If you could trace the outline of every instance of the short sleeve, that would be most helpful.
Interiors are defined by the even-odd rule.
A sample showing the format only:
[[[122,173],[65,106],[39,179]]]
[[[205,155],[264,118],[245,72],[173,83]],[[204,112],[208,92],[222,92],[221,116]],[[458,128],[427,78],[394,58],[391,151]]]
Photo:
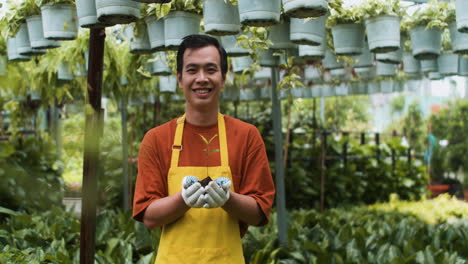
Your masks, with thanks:
[[[167,178],[162,176],[163,175],[163,168],[157,147],[157,131],[153,129],[147,133],[141,143],[138,158],[138,172],[135,187],[133,206],[133,218],[138,221],[143,221],[144,212],[151,202],[153,201],[167,196]]]
[[[273,179],[271,173],[269,164],[264,143],[258,130],[253,125],[249,132],[249,137],[248,144],[249,146],[242,171],[241,182],[239,189],[239,194],[247,195],[254,198],[261,209],[265,216],[264,221],[259,225],[264,225],[268,223],[272,206],[274,201],[275,189]]]

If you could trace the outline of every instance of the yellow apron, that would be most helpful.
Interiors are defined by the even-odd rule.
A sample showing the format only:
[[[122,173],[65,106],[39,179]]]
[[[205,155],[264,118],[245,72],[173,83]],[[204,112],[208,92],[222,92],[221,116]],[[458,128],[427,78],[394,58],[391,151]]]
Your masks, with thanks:
[[[214,263],[219,264],[237,264],[244,263],[244,259],[243,254],[238,221],[221,208],[206,209],[204,208],[191,208],[180,218],[174,222],[163,226],[162,233],[155,263],[158,264],[206,264]],[[212,167],[189,167],[178,167],[180,151],[184,151],[182,145],[182,138],[185,119],[185,115],[178,119],[171,159],[171,165],[168,174],[168,194],[172,195],[181,191],[182,180],[185,176],[190,175],[197,176],[200,180],[207,177],[207,173],[213,180],[219,177],[226,177],[233,181],[229,164],[225,124],[223,115],[218,113],[218,132],[220,143],[221,166]],[[234,184],[231,184],[231,190],[233,191]]]

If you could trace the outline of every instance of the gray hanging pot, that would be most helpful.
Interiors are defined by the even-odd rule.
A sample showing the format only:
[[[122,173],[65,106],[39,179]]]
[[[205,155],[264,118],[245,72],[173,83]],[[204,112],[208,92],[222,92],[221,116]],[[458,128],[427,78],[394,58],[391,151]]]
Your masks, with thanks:
[[[263,69],[262,67],[259,71],[255,72],[253,78],[256,80],[267,80],[271,79],[271,68],[265,67]]]
[[[325,55],[323,61],[322,59],[322,64],[325,69],[332,69],[343,68],[343,65],[336,60],[338,60],[335,54],[331,52],[331,51],[327,49],[325,52]]]
[[[376,53],[384,53],[397,50],[400,46],[400,18],[395,16],[383,15],[379,16],[365,20],[365,26],[367,34],[369,46],[370,51]]]
[[[247,56],[250,54],[249,50],[243,48],[237,44],[237,36],[240,36],[238,35],[230,35],[228,36],[222,36],[221,39],[222,44],[228,56],[232,57],[236,57]]]
[[[397,65],[393,64],[390,64],[381,62],[377,62],[376,65],[376,72],[378,76],[395,76],[397,71]]]
[[[299,52],[299,56],[307,60],[321,60],[324,58],[325,54],[325,50],[326,44],[325,46],[323,42],[321,45],[317,46],[303,45],[299,45],[298,48]]]
[[[126,26],[126,30],[129,34],[130,38],[130,52],[134,54],[148,54],[153,52],[153,51],[150,44],[148,34],[146,23],[137,23],[135,24]]]
[[[421,68],[421,70],[423,73],[434,72],[438,71],[438,64],[436,59],[432,59],[434,60],[420,60]]]
[[[403,56],[403,69],[405,73],[410,74],[418,74],[421,72],[421,68],[420,61],[415,59],[412,55],[412,53],[410,52],[405,52]]]
[[[319,67],[317,67],[313,65],[307,65],[304,69],[304,79],[309,81],[318,82],[322,81],[322,73]]]
[[[401,38],[400,48],[398,50],[385,53],[377,53],[376,56],[376,60],[381,62],[395,64],[400,64],[402,60],[403,52],[404,40],[405,39]]]
[[[16,35],[16,46],[17,52],[21,55],[30,56],[34,55],[34,54],[30,45],[29,34],[28,35],[27,25],[28,24],[24,23],[20,26],[19,30]]]
[[[393,93],[394,89],[394,81],[392,80],[381,80],[380,83],[380,92],[385,94],[388,93]]]
[[[262,51],[259,52],[259,62],[260,66],[265,67],[270,67],[279,66],[279,56],[273,56],[273,51],[269,49]]]
[[[468,33],[468,0],[456,0],[456,9],[455,7],[456,13],[456,22],[457,28],[459,32]]]
[[[53,48],[60,47],[61,45],[59,41],[51,40],[49,40],[44,37],[42,17],[41,15],[37,15],[35,16],[31,16],[26,19],[27,23],[28,33],[31,47],[35,49],[48,49]]]
[[[68,62],[61,62],[58,67],[57,72],[57,79],[59,80],[66,81],[70,81],[74,80],[74,77],[72,71],[70,70]]]
[[[205,33],[213,35],[221,36],[226,35],[234,35],[240,32],[240,25],[239,12],[237,6],[232,5],[229,1],[209,0],[203,0],[203,13]]]
[[[438,71],[436,72],[429,72],[428,77],[431,80],[439,80],[443,79],[443,75],[439,72]]]
[[[321,45],[325,36],[325,25],[327,16],[323,16],[316,19],[309,20],[296,18],[291,18],[290,23],[290,41],[296,44],[307,45]]]
[[[382,93],[381,92],[380,84],[375,81],[369,81],[368,84],[368,93],[369,95],[374,94]]]
[[[338,55],[352,56],[361,54],[363,46],[364,40],[364,28],[362,24],[349,23],[351,24],[337,24],[331,28],[334,46],[335,53]]]
[[[166,55],[164,52],[157,52],[153,58],[154,61],[152,63],[152,75],[171,75],[172,73],[172,71],[169,66],[167,62]]]
[[[326,0],[283,0],[283,8],[286,15],[290,17],[296,18],[300,18],[319,17],[323,16],[327,13],[328,9],[328,4]]]
[[[96,0],[96,9],[97,13],[98,21],[107,25],[124,24],[128,24],[137,20],[140,16],[140,3],[130,0]]]
[[[151,50],[156,51],[161,51],[165,49],[165,41],[164,24],[164,20],[162,19],[157,19],[156,16],[152,15],[150,16],[145,18],[145,21],[147,25],[147,28],[150,45]]]
[[[362,79],[367,80],[374,79],[376,76],[376,69],[373,65],[372,67],[363,67],[355,68],[354,70],[357,75]]]
[[[361,55],[355,56],[354,56],[351,58],[357,62],[353,65],[355,67],[353,68],[370,67],[373,65],[374,59],[374,54],[370,52],[368,45],[369,44],[365,41],[363,41],[363,45],[361,53]]]
[[[251,60],[250,56],[245,56],[241,57],[235,57],[231,59],[233,72],[237,73],[241,73],[246,69],[250,67],[253,63],[252,58]]]
[[[76,38],[77,34],[77,20],[76,9],[74,5],[68,4],[55,4],[53,5],[46,5],[41,7],[41,11],[43,26],[44,36],[46,39],[57,40],[72,40]]]
[[[162,93],[176,93],[177,87],[177,76],[175,75],[172,75],[168,76],[159,76],[159,91]]]
[[[288,49],[293,48],[296,46],[291,42],[290,37],[290,23],[286,22],[282,22],[284,23],[273,25],[270,29],[268,39],[272,41],[273,45],[268,48],[272,49]]]
[[[103,24],[99,22],[97,17],[96,2],[95,0],[75,0],[76,7],[77,11],[78,21],[79,26],[84,28],[101,27],[103,26]]]
[[[459,71],[458,75],[463,76],[468,76],[468,57],[466,56],[459,56],[459,65],[458,67]]]
[[[176,12],[171,12],[166,16],[164,18],[164,24],[165,42],[166,48],[171,49],[177,49],[181,42],[182,42],[182,38],[188,35],[195,34],[199,33],[200,24],[201,20],[201,16],[192,13],[180,11],[174,11]]]
[[[450,33],[450,37],[452,42],[452,48],[454,53],[461,54],[468,54],[468,34],[466,33],[462,33],[458,31],[455,23],[451,23],[449,26]]]
[[[444,52],[437,58],[439,72],[444,76],[448,76],[457,75],[459,71],[458,67],[459,63],[459,60],[458,55],[451,52]]]
[[[8,60],[11,61],[28,61],[32,58],[30,56],[20,55],[17,51],[17,49],[16,38],[12,37],[8,37],[7,42],[7,50]]]
[[[242,24],[250,26],[263,27],[270,26],[279,23],[280,19],[281,4],[281,0],[238,0],[238,7],[241,25]]]
[[[410,31],[411,43],[414,57],[419,60],[426,60],[435,59],[439,56],[441,48],[441,36],[442,30],[436,28],[426,29],[425,26],[418,26]]]
[[[311,85],[311,94],[313,98],[316,98],[321,97],[321,86],[317,85],[313,85],[312,87]]]

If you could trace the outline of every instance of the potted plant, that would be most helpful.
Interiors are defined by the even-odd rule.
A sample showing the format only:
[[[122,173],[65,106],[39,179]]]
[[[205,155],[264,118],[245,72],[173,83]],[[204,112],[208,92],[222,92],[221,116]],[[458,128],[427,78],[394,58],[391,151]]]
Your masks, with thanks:
[[[323,38],[322,42],[319,46],[303,45],[299,45],[298,48],[299,53],[299,57],[303,58],[307,60],[315,61],[323,59],[325,55],[325,51],[326,47],[325,38]]]
[[[402,48],[404,44],[403,44],[405,40],[404,38],[400,37],[401,42],[400,47],[398,50],[385,53],[377,53],[376,56],[376,60],[381,62],[388,63],[396,64],[400,64],[403,54],[403,48]]]
[[[325,55],[322,61],[322,65],[324,69],[330,70],[333,69],[344,68],[344,64],[343,64],[341,59],[336,56],[330,49],[328,49],[325,51]]]
[[[447,12],[446,19],[446,23],[448,24],[450,32],[450,37],[451,39],[453,52],[459,54],[468,54],[468,34],[464,33],[458,31],[457,27],[456,18],[456,12],[455,7],[452,2],[451,4],[450,2],[449,7],[446,11]]]
[[[457,29],[459,32],[468,33],[468,0],[456,0],[456,21]]]
[[[237,38],[243,34],[238,34],[236,35],[232,35],[222,36],[221,39],[222,44],[228,56],[233,57],[246,56],[250,54],[249,48],[245,48],[240,45]]]
[[[164,4],[155,4],[159,7],[155,10],[157,18],[164,18],[164,27],[165,45],[167,49],[177,49],[181,42],[183,37],[192,34],[198,34],[200,31],[200,27],[202,8],[201,0],[173,0],[172,2]]]
[[[315,19],[310,19],[290,18],[290,39],[292,43],[303,45],[312,45],[316,46],[321,44],[323,39],[325,35],[325,26],[327,17],[325,15]]]
[[[424,73],[434,72],[438,72],[438,66],[437,59],[433,59],[431,60],[419,60],[421,65],[421,71]]]
[[[376,72],[378,76],[395,76],[398,68],[399,67],[395,64],[385,63],[378,61],[377,60],[376,67]]]
[[[16,37],[8,37],[7,40],[7,50],[8,60],[11,61],[28,61],[32,58],[30,56],[20,55],[17,51]]]
[[[75,0],[76,2],[76,6],[79,26],[85,28],[101,27],[110,26],[114,24],[106,24],[99,21],[98,18],[97,10],[96,5],[96,0]]]
[[[328,9],[328,5],[327,0],[282,0],[284,12],[287,15],[293,18],[300,18],[319,17],[323,16],[327,13]]]
[[[417,9],[411,17],[410,24],[410,34],[413,56],[417,59],[423,59],[427,60],[431,59],[435,59],[439,56],[441,48],[441,38],[442,30],[447,27],[446,19],[448,6],[448,3],[431,0],[428,4]]]
[[[269,48],[276,50],[277,49],[288,49],[293,48],[296,46],[291,42],[290,37],[290,22],[288,18],[286,17],[282,17],[281,22],[277,24],[270,27],[270,29],[268,39],[270,40],[272,44]]]
[[[355,68],[372,67],[374,61],[374,57],[373,53],[370,52],[369,47],[367,41],[363,40],[363,46],[362,50],[361,55],[356,56],[352,57],[353,61],[353,67]]]
[[[95,0],[96,6],[96,11],[99,22],[108,25],[123,24],[127,24],[136,21],[140,16],[140,3],[132,0]]]
[[[362,17],[361,10],[356,7],[351,7],[343,8],[343,0],[335,0],[330,2],[330,15],[327,20],[327,27],[331,29],[334,50],[337,55],[347,55],[349,56],[361,54],[363,46],[362,45],[364,41],[364,28],[362,22]]]
[[[205,33],[213,35],[221,36],[226,35],[234,35],[240,32],[240,24],[239,13],[238,8],[229,1],[209,0],[203,0],[203,9],[204,27]]]
[[[280,19],[281,4],[281,0],[238,0],[238,7],[240,20],[241,24],[250,26],[263,27],[270,26],[279,23]]]
[[[76,21],[76,8],[73,0],[36,0],[38,5],[40,6],[42,18],[44,35],[45,39],[60,40],[71,40],[75,39],[77,35],[77,31],[78,27]]]
[[[27,25],[28,34],[31,48],[36,49],[43,49],[56,48],[60,46],[60,42],[55,40],[50,40],[45,38],[44,35],[43,25],[41,11],[35,0],[24,0],[21,5],[20,9],[26,19]]]
[[[400,45],[400,19],[405,14],[405,10],[401,8],[399,0],[365,0],[359,7],[363,15],[370,50],[375,53],[383,53],[398,50]]]
[[[154,57],[149,61],[152,62],[152,68],[153,70],[152,75],[170,75],[174,72],[173,71],[171,66],[175,66],[175,53],[171,52],[168,56],[165,52],[157,52]]]
[[[448,29],[443,30],[442,39],[442,51],[440,55],[437,59],[439,72],[444,76],[447,76],[454,75],[458,74],[458,64],[459,60],[458,55],[453,53],[452,50],[452,46],[450,38],[450,33]]]
[[[458,75],[461,76],[468,76],[468,56],[466,55],[460,55],[459,58],[458,68],[459,70]]]
[[[144,18],[145,22],[146,22],[150,46],[153,51],[161,51],[165,50],[165,45],[164,20],[158,16],[161,12],[162,5],[153,4],[149,4],[145,12],[146,16]]]
[[[129,40],[130,46],[130,52],[137,54],[148,54],[154,52],[151,48],[150,42],[148,34],[147,24],[143,18],[147,17],[146,11],[147,7],[146,4],[142,4],[140,13],[142,17],[131,23],[125,26],[124,30],[126,34],[125,34]]]

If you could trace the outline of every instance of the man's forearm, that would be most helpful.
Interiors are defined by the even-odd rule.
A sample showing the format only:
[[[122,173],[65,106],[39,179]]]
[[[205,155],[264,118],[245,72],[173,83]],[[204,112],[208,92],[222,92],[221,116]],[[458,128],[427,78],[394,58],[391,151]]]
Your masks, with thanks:
[[[149,205],[144,214],[143,219],[144,224],[150,229],[156,228],[172,222],[183,216],[190,208],[185,203],[180,192],[170,196],[155,200]]]
[[[222,208],[232,216],[233,216],[249,225],[253,225],[254,226],[258,225],[263,221],[264,215],[261,209],[257,203],[255,199],[249,196],[236,193],[231,191],[230,193],[230,197],[227,201]]]

